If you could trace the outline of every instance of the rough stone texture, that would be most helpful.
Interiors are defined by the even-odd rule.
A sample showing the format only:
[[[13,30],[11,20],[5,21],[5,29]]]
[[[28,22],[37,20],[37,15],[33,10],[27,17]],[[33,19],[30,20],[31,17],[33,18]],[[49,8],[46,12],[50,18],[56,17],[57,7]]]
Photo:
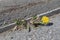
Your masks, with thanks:
[[[32,0],[29,0],[27,1],[27,0],[26,1],[24,0],[22,1],[21,5],[23,5],[24,6],[23,8],[22,7],[20,8],[20,4],[19,1],[21,2],[21,0],[19,0],[18,2],[16,2],[17,0],[14,0],[12,1],[12,0],[7,0],[7,1],[3,0],[0,3],[1,6],[0,6],[0,9],[1,11],[0,11],[0,26],[3,26],[2,24],[4,24],[6,22],[6,24],[12,23],[12,21],[10,21],[17,18],[25,18],[48,11],[48,10],[51,10],[55,8],[60,7],[60,0],[52,0],[50,2],[44,2],[40,4],[40,3],[34,4],[32,6],[30,5],[30,6],[24,6],[25,5],[28,4],[30,1],[31,3],[33,2]],[[54,24],[53,26],[40,26],[37,28],[36,29],[32,29],[32,31],[31,32],[28,32],[28,30],[25,29],[20,31],[18,30],[17,31],[14,31],[13,32],[11,30],[8,31],[3,33],[0,33],[0,40],[30,40],[31,39],[31,40],[60,40],[59,36],[60,37],[60,14],[57,15],[52,17],[51,17],[51,22],[53,22]],[[11,7],[11,5],[14,5],[17,4],[18,6],[16,7],[16,6]],[[36,0],[34,0],[34,3]],[[13,10],[11,11],[11,10]],[[44,0],[43,0],[44,1]],[[38,2],[38,1],[37,2]],[[22,8],[22,9],[21,8]]]
[[[32,28],[33,30],[31,30],[31,32],[28,32],[28,30],[24,29],[20,31],[18,29],[17,31],[11,31],[11,30],[8,31],[0,34],[0,40],[60,40],[59,36],[60,37],[60,14],[56,15],[50,17],[50,21],[54,23],[52,26],[40,26],[34,29]],[[31,27],[33,27],[31,26]]]
[[[27,1],[27,0],[25,1],[25,0],[23,0],[21,1],[21,0],[18,1],[18,0],[16,1],[16,0],[7,0],[7,1],[3,0],[0,3],[1,3],[1,7],[0,7],[1,9],[0,9],[1,11],[0,11],[0,26],[3,26],[7,24],[9,24],[13,22],[12,20],[16,19],[16,18],[28,18],[29,17],[37,14],[39,14],[53,9],[58,7],[60,7],[60,0],[51,0],[48,2],[48,0],[29,0]],[[19,2],[25,3],[24,4],[21,4],[21,6],[20,5]],[[17,2],[17,4],[14,3]],[[12,1],[12,3],[10,3]],[[31,3],[29,3],[30,1]],[[21,6],[23,6],[21,7]],[[15,2],[14,1],[15,1]],[[26,3],[27,2],[27,3]]]

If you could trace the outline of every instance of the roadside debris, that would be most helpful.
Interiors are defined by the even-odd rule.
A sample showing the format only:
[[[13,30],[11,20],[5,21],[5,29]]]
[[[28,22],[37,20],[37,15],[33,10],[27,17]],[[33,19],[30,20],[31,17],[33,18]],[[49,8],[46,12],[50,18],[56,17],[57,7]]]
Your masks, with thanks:
[[[16,27],[13,29],[16,30],[20,29],[20,30],[24,29],[24,28],[29,30],[29,33],[31,31],[31,27],[29,25],[31,24],[35,26],[33,27],[44,26],[50,26],[54,24],[49,22],[51,21],[50,20],[49,17],[45,16],[40,17],[42,18],[35,16],[33,16],[29,21],[22,19],[23,20],[19,19],[18,19],[14,22],[16,22]],[[29,23],[29,24],[28,25],[28,23]]]

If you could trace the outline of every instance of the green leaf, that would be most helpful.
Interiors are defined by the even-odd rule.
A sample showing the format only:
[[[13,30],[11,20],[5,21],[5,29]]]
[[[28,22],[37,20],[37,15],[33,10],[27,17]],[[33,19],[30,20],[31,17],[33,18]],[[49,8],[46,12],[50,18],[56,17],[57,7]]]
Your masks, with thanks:
[[[20,20],[18,19],[15,21],[17,25],[22,25],[23,22]]]
[[[33,16],[34,21],[37,17],[38,16]]]

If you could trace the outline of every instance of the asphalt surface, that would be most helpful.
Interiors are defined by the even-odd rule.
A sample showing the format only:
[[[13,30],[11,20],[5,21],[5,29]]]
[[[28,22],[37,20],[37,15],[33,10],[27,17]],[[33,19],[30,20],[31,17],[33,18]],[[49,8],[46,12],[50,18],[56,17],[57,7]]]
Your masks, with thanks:
[[[31,16],[45,12],[56,8],[60,7],[60,0],[49,0],[51,1],[44,0],[46,1],[42,0],[44,1],[40,0],[42,1],[38,0],[39,1],[33,0],[34,1],[30,0],[21,0],[23,1],[19,0],[2,0],[0,3],[0,27],[8,24],[12,23],[14,19],[21,18],[27,18]],[[10,30],[6,32],[2,33],[0,33],[0,40],[60,40],[59,36],[60,38],[60,14],[56,15],[55,15],[51,17],[50,16],[51,22],[55,23],[51,26],[39,26],[39,27],[34,29],[32,28],[31,32],[28,32],[28,30],[24,29],[20,31],[19,30],[15,31],[12,31]],[[29,3],[33,3],[29,5],[28,6]],[[33,4],[33,5],[32,6],[32,4]],[[21,6],[22,6],[22,7],[21,8]]]
[[[50,22],[53,22],[53,25],[51,26],[40,26],[36,28],[32,28],[31,32],[28,32],[28,30],[24,29],[20,31],[21,30],[13,31],[10,30],[6,32],[0,34],[0,40],[60,40],[60,14],[55,15],[50,17]],[[31,25],[31,27],[32,27],[32,26]]]
[[[8,24],[13,23],[13,20],[19,18],[27,18],[31,16],[45,12],[53,9],[56,8],[60,7],[60,0],[49,0],[49,1],[47,0],[43,1],[45,0],[41,1],[43,0],[36,0],[38,1],[34,0],[33,1],[31,0],[26,1],[28,0],[25,1],[25,0],[20,1],[22,0],[16,0],[18,1],[14,0],[5,0],[7,1],[3,0],[0,2],[1,3],[0,10],[1,10],[0,13],[0,26],[4,26]],[[30,4],[29,5],[29,3],[30,3]],[[22,6],[22,7],[21,8],[21,6]]]

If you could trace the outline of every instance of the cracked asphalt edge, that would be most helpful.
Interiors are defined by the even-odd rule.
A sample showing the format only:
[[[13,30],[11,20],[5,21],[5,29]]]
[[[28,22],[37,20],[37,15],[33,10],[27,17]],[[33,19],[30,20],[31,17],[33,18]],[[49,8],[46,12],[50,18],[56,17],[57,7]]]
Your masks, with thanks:
[[[56,14],[60,12],[60,7],[57,8],[50,11],[45,12],[37,15],[37,17],[39,17],[45,15],[50,16]],[[1,28],[0,29],[0,33],[4,32],[10,29],[15,28],[13,27],[17,24],[15,22],[10,24],[9,24]],[[27,20],[28,20],[32,18],[31,16],[30,18],[24,19]]]

